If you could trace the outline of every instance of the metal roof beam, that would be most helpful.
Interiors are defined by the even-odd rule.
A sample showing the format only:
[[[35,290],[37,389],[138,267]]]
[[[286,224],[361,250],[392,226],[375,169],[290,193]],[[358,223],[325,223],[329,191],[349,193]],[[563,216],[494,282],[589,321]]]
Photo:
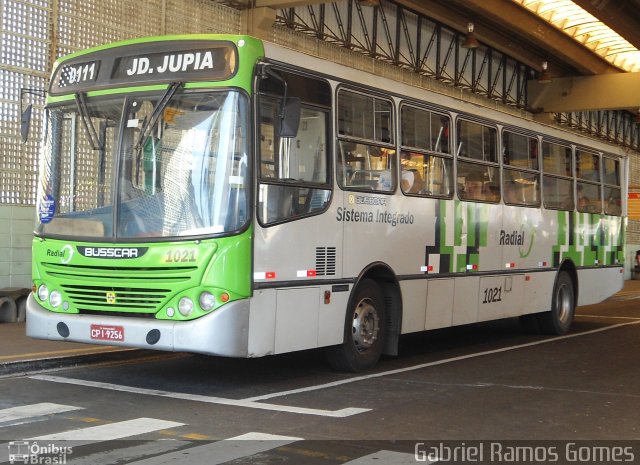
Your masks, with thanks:
[[[255,8],[265,7],[269,7],[275,9],[279,9],[288,8],[300,6],[323,3],[331,3],[331,0],[255,0]]]
[[[527,81],[528,88],[529,106],[535,111],[556,113],[561,112],[589,111],[623,109],[637,111],[640,107],[640,72],[573,77],[554,78],[548,83],[540,83],[535,80]]]
[[[475,22],[475,35],[483,43],[514,57],[535,69],[539,69],[543,60],[549,62],[549,69],[553,72],[558,72],[557,67],[563,63],[569,65],[580,73],[589,74],[600,74],[620,71],[605,60],[574,40],[562,31],[552,27],[548,23],[511,0],[399,0],[406,6],[422,13],[461,31],[465,31],[467,22]]]

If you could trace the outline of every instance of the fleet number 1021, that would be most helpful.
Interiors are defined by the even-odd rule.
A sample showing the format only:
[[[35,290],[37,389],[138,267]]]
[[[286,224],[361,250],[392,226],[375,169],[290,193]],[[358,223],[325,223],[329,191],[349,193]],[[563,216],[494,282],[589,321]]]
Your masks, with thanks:
[[[484,290],[484,298],[482,302],[484,304],[497,302],[501,302],[502,286],[496,287],[488,288]]]

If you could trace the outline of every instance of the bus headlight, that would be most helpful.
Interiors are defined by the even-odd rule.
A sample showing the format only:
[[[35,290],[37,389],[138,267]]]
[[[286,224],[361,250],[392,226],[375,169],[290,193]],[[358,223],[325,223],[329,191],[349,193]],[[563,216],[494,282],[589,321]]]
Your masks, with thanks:
[[[62,301],[62,297],[60,292],[56,290],[55,290],[50,293],[49,300],[50,305],[54,308],[56,308],[60,305]]]
[[[205,291],[200,294],[199,298],[199,302],[200,306],[203,310],[208,311],[212,309],[215,304],[215,299],[214,295],[209,292]]]
[[[49,296],[49,291],[46,285],[45,284],[41,284],[38,288],[37,292],[38,298],[42,301],[46,301]]]
[[[180,313],[184,316],[188,316],[192,313],[194,304],[192,300],[188,297],[184,297],[179,300],[178,309]]]

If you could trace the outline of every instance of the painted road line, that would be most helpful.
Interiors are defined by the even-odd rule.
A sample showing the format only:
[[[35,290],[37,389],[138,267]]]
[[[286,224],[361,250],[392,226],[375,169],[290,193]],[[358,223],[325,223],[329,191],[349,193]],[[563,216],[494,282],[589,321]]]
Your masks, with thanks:
[[[129,386],[98,382],[46,375],[31,375],[31,379],[67,384],[105,389],[131,393],[171,398],[172,400],[179,399],[191,401],[225,405],[281,412],[341,418],[350,416],[370,411],[370,409],[356,408],[346,408],[334,411],[273,404],[217,397],[181,393],[161,390],[141,388]]]
[[[437,460],[427,460],[426,456],[424,460],[418,460],[415,454],[401,453],[392,451],[382,450],[375,453],[344,463],[343,465],[382,465],[380,464],[389,465],[414,465],[418,463],[425,464],[427,465],[437,463]]]
[[[0,410],[0,423],[10,422],[30,418],[77,410],[84,409],[81,407],[72,406],[52,403],[40,403],[36,404],[33,404],[9,408]],[[5,425],[0,425],[1,427]]]
[[[594,334],[623,327],[640,324],[640,320],[605,327],[583,332],[550,338],[538,341],[465,355],[416,365],[408,367],[369,374],[332,382],[285,391],[277,392],[255,397],[245,398],[244,401],[251,402],[257,402],[278,397],[304,393],[324,389],[331,388],[352,383],[419,370],[422,369],[466,360],[536,346]]]
[[[261,453],[302,440],[302,438],[253,432],[208,444],[194,447],[135,462],[129,462],[130,465],[158,465],[182,463],[217,465]]]
[[[576,314],[575,317],[594,318],[609,319],[613,319],[634,320],[640,320],[640,318],[638,317],[634,317],[614,316],[592,315],[580,314]]]
[[[139,418],[135,419],[91,427],[83,428],[41,436],[29,438],[28,441],[101,441],[106,441],[120,439],[165,429],[182,426],[185,424],[176,422],[149,418]]]

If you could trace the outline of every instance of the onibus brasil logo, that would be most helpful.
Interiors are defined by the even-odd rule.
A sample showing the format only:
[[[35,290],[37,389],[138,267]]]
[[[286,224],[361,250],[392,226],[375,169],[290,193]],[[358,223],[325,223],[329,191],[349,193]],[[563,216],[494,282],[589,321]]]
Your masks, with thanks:
[[[29,464],[47,465],[56,464],[67,464],[67,456],[73,453],[72,447],[68,446],[62,446],[54,443],[40,444],[34,441],[12,441],[8,443],[9,460],[10,464],[20,463]]]

